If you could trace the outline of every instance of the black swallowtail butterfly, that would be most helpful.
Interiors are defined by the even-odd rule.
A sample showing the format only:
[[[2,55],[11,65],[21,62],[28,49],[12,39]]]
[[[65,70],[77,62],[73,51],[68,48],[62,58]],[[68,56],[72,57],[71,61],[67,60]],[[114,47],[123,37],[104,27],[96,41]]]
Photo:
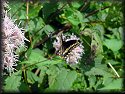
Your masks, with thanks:
[[[80,40],[72,40],[66,41],[61,38],[61,44],[62,44],[58,52],[56,53],[65,58],[67,58],[68,54],[70,54],[71,51],[76,47],[80,45]]]

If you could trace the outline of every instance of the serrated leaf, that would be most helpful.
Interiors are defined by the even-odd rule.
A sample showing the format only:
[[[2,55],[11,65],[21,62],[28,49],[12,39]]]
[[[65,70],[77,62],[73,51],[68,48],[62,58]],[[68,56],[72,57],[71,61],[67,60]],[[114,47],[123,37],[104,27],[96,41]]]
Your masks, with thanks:
[[[102,88],[98,89],[99,90],[122,90],[122,84],[123,86],[122,82],[123,84],[123,79],[121,78],[117,79],[115,79],[110,82],[109,84]]]
[[[13,73],[9,78],[8,76],[6,80],[5,78],[5,81],[4,92],[19,92],[19,87],[21,83],[20,80],[21,82],[21,71],[20,71]]]
[[[52,65],[55,64],[62,63],[62,60],[58,58],[53,58],[55,59],[50,60],[44,57],[43,51],[39,49],[35,49],[33,50],[32,50],[30,55],[28,59],[28,60],[21,62],[21,64],[28,64],[29,65],[30,64],[35,66],[35,64],[38,68],[45,65],[50,65],[48,64]]]
[[[25,63],[31,63],[31,64],[35,62],[38,62],[42,60],[46,60],[47,59],[43,57],[43,52],[39,49],[33,49],[35,50],[31,50],[31,53],[28,59],[28,60],[21,62],[22,64]]]
[[[102,60],[104,57],[102,54],[100,54],[94,59],[95,63],[100,64],[101,64]]]
[[[99,75],[106,76],[104,75],[108,76],[112,76],[109,72],[105,72],[107,71],[99,68],[94,67],[89,71],[84,73],[89,76],[94,75]]]
[[[68,72],[68,73],[64,81],[66,83],[63,84],[65,88],[65,90],[69,90],[72,85],[74,81],[77,77],[77,75],[76,71],[72,71]]]
[[[113,78],[111,77],[105,77],[104,76],[103,81],[104,86],[106,86],[112,82]]]
[[[30,55],[28,60],[23,62],[24,63],[28,63],[35,64],[36,62],[36,64],[40,62],[41,61],[43,61],[47,59],[43,57],[43,52],[39,49],[35,49],[33,50],[32,51]]]
[[[46,72],[49,76],[49,86],[51,87],[52,84],[53,86],[53,82],[54,83],[56,79],[55,80],[56,76],[60,73],[60,71],[59,67],[55,66],[56,65],[51,65],[47,71]]]
[[[49,85],[51,86],[45,91],[56,91],[54,90],[59,91],[63,91],[70,90],[73,83],[77,76],[77,73],[74,71],[70,71],[66,69],[62,69],[58,75],[54,78],[53,77],[54,81],[53,84]]]
[[[39,49],[36,49],[32,50],[32,51],[29,58],[30,61],[40,61],[42,57],[43,60],[44,59],[43,55],[43,51],[42,51]]]
[[[110,49],[115,52],[116,51],[117,51],[123,46],[123,42],[121,40],[113,39],[105,39],[104,44],[108,49]]]

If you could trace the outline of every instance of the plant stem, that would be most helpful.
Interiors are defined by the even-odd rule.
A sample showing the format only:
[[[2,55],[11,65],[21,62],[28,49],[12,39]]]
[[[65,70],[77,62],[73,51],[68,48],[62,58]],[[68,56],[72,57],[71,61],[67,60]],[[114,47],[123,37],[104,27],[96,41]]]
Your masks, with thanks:
[[[112,63],[108,63],[109,65],[115,73],[119,79],[120,76],[119,75],[111,64]]]
[[[111,6],[106,6],[102,8],[97,10],[93,11],[84,17],[86,18],[94,14],[95,14],[101,10],[103,10],[109,8]]]

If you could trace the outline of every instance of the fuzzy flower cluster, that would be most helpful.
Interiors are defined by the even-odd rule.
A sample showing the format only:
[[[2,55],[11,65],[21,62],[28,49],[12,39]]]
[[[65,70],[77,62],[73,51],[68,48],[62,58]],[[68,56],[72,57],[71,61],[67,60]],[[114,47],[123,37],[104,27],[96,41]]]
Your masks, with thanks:
[[[2,58],[3,64],[1,65],[3,65],[2,69],[4,70],[4,69],[11,74],[13,71],[14,73],[15,67],[16,66],[17,66],[18,57],[19,57],[17,53],[16,54],[16,50],[23,46],[24,47],[25,47],[24,43],[25,44],[24,40],[27,40],[24,35],[24,31],[23,33],[22,29],[18,28],[19,27],[15,24],[14,23],[7,15],[7,13],[3,12],[4,13],[2,19]]]
[[[71,64],[75,64],[78,63],[78,62],[81,58],[84,52],[84,48],[81,42],[80,44],[71,50],[69,54],[68,52],[68,55],[65,59],[67,63]],[[56,52],[60,52],[59,51],[61,47],[62,46],[63,46],[62,42],[61,41],[65,41],[65,43],[70,42],[72,40],[81,40],[77,37],[75,37],[77,36],[73,34],[71,35],[62,35],[62,40],[61,39],[59,36],[57,36],[55,41],[53,43],[53,47],[55,48]]]

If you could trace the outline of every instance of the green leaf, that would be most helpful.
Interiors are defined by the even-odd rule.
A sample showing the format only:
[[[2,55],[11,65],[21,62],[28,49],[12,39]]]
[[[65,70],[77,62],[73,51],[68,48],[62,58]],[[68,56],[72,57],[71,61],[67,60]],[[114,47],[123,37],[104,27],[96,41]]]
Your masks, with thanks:
[[[48,4],[48,2],[43,5],[43,10],[42,8],[43,15],[43,19],[44,17],[45,23],[47,21],[49,16],[54,12],[56,11],[57,7],[57,2],[55,1],[50,1]]]
[[[28,59],[28,60],[21,62],[22,64],[26,63],[30,63],[33,64],[35,62],[40,62],[42,59],[43,61],[47,59],[43,57],[43,51],[42,51],[39,49],[33,49],[35,50],[31,50],[31,53]]]
[[[122,2],[119,2],[115,1],[115,3],[114,1],[109,9],[108,16],[106,18],[106,22],[105,20],[107,27],[118,28],[118,27],[123,25],[123,16],[122,9],[121,5],[122,7]]]
[[[43,57],[43,52],[39,49],[36,49],[32,50],[32,51],[29,57],[28,62],[28,63],[32,63],[30,64],[34,63],[46,60],[47,59]]]
[[[46,25],[45,24],[42,18],[38,17],[33,18],[35,19],[29,20],[28,24],[28,28],[26,28],[28,32],[29,32],[34,35],[34,34],[38,36],[39,34],[39,36],[42,35],[42,30],[43,32],[42,28]]]
[[[76,1],[72,1],[71,4],[74,8],[78,9],[82,4],[82,2]]]
[[[80,91],[84,91],[86,89],[88,82],[87,84],[83,73],[77,73],[77,78],[73,84],[72,89],[79,92]]]
[[[55,30],[51,27],[53,26],[47,25],[45,25],[44,29],[43,27],[44,32],[48,35],[49,35],[51,31],[52,32]]]
[[[83,14],[79,11],[75,11],[74,10],[75,14],[79,20],[80,23],[83,24]]]
[[[109,63],[112,65],[120,64],[118,63],[120,62],[113,60],[107,60],[104,62]]]
[[[109,91],[114,90],[122,90],[123,80],[122,78],[118,78],[120,79],[115,79],[110,82],[109,84],[102,88],[98,89],[99,90],[106,90],[104,91],[109,90],[111,90]]]
[[[94,86],[95,86],[96,81],[96,77],[92,75],[88,78],[89,82],[90,88]]]
[[[40,80],[40,78],[32,72],[31,71],[27,71],[27,80],[28,82],[34,84],[32,83],[36,83],[35,82]]]
[[[42,66],[38,68],[40,69],[40,71],[39,75],[40,79],[39,82],[40,84],[43,83],[44,80],[46,75],[46,71],[49,69],[47,67],[49,66]]]
[[[90,71],[85,72],[85,74],[89,76],[94,75],[99,75],[106,76],[104,75],[109,76],[113,76],[108,72],[106,72],[108,71],[100,68],[93,67]]]
[[[30,20],[29,23],[27,31],[28,31],[32,33],[34,33],[32,31],[35,29],[35,24],[33,20]]]
[[[76,17],[75,19],[71,16],[66,19],[70,20],[68,21],[72,23],[71,24],[75,25],[75,26],[79,24],[80,23],[78,19]]]
[[[102,60],[104,57],[102,54],[98,54],[100,55],[96,55],[98,56],[94,58],[95,64],[101,64]]]
[[[76,71],[72,71],[68,72],[68,74],[66,76],[65,81],[64,79],[64,84],[63,84],[65,88],[65,90],[69,90],[73,84],[73,83],[77,77],[77,75]],[[60,74],[60,76],[61,76],[61,75]]]
[[[13,17],[17,19],[17,18],[22,19],[26,19],[26,13],[24,5],[24,3],[19,1],[13,1],[9,2],[9,7],[11,8],[10,11],[11,15],[13,15]],[[20,11],[19,12],[19,10],[20,10]]]
[[[20,19],[26,19],[26,11],[25,10],[21,10],[18,14],[20,15],[19,18]]]
[[[81,13],[82,12],[78,12],[80,11],[74,9],[74,10],[70,8],[67,8],[64,12],[66,17],[69,22],[75,26],[79,25],[78,24],[83,22],[83,17]]]
[[[26,83],[22,82],[21,83],[21,84],[19,88],[19,89],[21,93],[30,92],[30,88],[29,87]]]
[[[124,56],[123,37],[123,19],[122,6],[121,8],[122,3],[114,1],[115,2],[104,1],[106,2],[95,2],[97,1],[83,2],[82,0],[78,1],[68,2],[68,3],[64,0],[58,3],[57,0],[53,1],[48,0],[44,2],[38,2],[38,0],[32,1],[28,3],[23,3],[18,0],[18,2],[12,2],[9,0],[10,10],[7,10],[8,16],[10,15],[13,20],[18,19],[14,22],[18,24],[20,22],[22,23],[18,26],[21,28],[25,28],[26,32],[25,34],[27,38],[31,40],[31,44],[27,43],[28,47],[29,47],[27,51],[22,53],[19,59],[21,65],[16,67],[19,69],[23,69],[19,67],[25,66],[24,67],[26,75],[24,75],[28,79],[24,79],[25,77],[22,77],[21,73],[17,74],[12,74],[12,77],[4,76],[5,80],[4,81],[4,90],[12,91],[12,90],[20,92],[25,92],[36,91],[40,92],[47,91],[45,92],[58,91],[56,92],[65,91],[78,91],[93,90],[91,91],[100,90],[113,90],[111,91],[117,90],[121,88],[121,81],[113,78],[115,74],[111,68],[106,64],[110,62],[121,77],[123,72],[122,65],[123,65],[122,61]],[[33,49],[33,46],[41,40],[47,35],[56,31],[57,31],[59,25],[59,30],[66,24],[70,24],[72,28],[67,32],[63,32],[68,34],[73,33],[80,37],[83,44],[85,53],[82,58],[80,66],[76,64],[76,66],[69,65],[65,64],[63,59],[55,56],[51,60],[45,57],[46,51],[48,54],[48,56],[52,55],[51,50],[53,48],[52,44],[53,38],[49,40],[43,45],[42,49]],[[31,71],[32,70],[34,71],[36,69],[40,69],[38,75]],[[27,58],[23,62],[24,58],[23,53]],[[29,17],[28,22],[26,19],[27,15]],[[113,51],[107,50],[107,48],[112,50]],[[29,7],[28,12],[26,9]],[[109,7],[105,9],[108,5]],[[97,9],[98,11],[94,13]],[[27,14],[26,11],[29,13]],[[77,75],[80,74],[80,76]]]
[[[30,4],[29,6],[28,17],[31,19],[37,17],[40,10],[43,6],[38,4],[33,4],[35,5]]]
[[[43,51],[42,51],[39,49],[36,49],[32,50],[30,55],[28,59],[28,60],[21,62],[21,64],[25,64],[29,65],[29,64],[33,66],[37,65],[35,66],[39,67],[44,66],[46,65],[50,65],[49,64],[51,65],[61,63],[63,62],[63,60],[59,58],[56,58],[56,57],[51,60],[48,59],[44,57],[44,55]]]
[[[8,76],[6,80],[5,78],[5,81],[4,92],[19,92],[19,87],[21,84],[20,80],[21,82],[21,71],[19,71],[14,73],[9,77]]]
[[[124,34],[123,27],[119,27],[118,30],[122,39],[123,41],[124,39],[124,35],[123,37]]]
[[[97,32],[93,32],[93,36],[91,46],[95,46],[97,48],[95,49],[96,51],[95,55],[96,53],[97,55],[103,52],[102,44],[102,40],[99,35],[101,33]]]
[[[123,42],[121,40],[113,39],[104,39],[106,40],[102,43],[109,49],[110,49],[115,52],[115,51],[119,51],[117,50],[121,49],[122,45],[123,47]]]
[[[103,85],[106,86],[110,84],[111,82],[112,84],[113,78],[111,77],[107,77],[109,76],[103,78]]]
[[[77,75],[76,71],[70,71],[66,69],[61,69],[63,70],[60,70],[59,74],[54,78],[53,79],[53,83],[51,83],[49,88],[46,89],[46,91],[56,91],[54,90],[58,91],[62,91],[71,90],[71,88],[73,84],[73,83],[75,80],[77,76]]]
[[[33,32],[35,30],[37,33],[38,31],[41,33],[38,34],[42,35],[42,32],[39,31],[39,30],[43,28],[45,25],[45,24],[42,18],[38,17],[37,17],[33,20],[35,24],[35,29],[34,27]]]

